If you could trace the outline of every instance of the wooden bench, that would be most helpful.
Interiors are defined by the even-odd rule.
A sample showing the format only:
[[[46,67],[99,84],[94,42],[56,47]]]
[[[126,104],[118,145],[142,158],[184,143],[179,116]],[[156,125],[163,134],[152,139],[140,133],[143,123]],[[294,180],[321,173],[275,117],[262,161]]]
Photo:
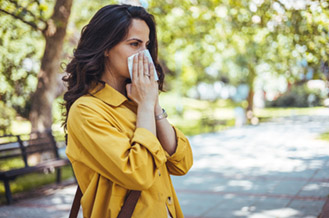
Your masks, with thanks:
[[[19,160],[22,161],[21,167],[12,169],[0,170],[0,178],[4,183],[7,202],[9,204],[11,204],[13,200],[12,197],[9,182],[19,176],[31,173],[38,172],[52,172],[56,170],[56,179],[57,183],[61,183],[61,167],[66,165],[70,165],[69,160],[60,157],[58,152],[58,148],[55,140],[53,136],[51,131],[48,130],[43,133],[38,132],[34,132],[28,135],[8,135],[0,137],[0,162],[9,161],[15,159],[15,161]]]

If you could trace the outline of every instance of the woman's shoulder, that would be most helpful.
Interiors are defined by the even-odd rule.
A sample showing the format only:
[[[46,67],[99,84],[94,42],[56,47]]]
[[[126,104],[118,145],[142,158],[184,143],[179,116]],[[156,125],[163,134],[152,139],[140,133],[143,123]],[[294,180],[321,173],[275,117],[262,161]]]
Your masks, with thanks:
[[[93,96],[89,94],[85,94],[87,95],[84,95],[78,98],[78,99],[73,103],[78,105],[80,104],[84,104],[94,102],[96,100],[97,102],[97,99]]]
[[[92,105],[96,99],[90,95],[84,95],[80,97],[76,100],[75,101],[72,105],[72,107],[75,107],[83,105]]]
[[[102,101],[95,97],[91,95],[86,95],[79,97],[72,105],[69,112],[73,111],[75,112],[84,111],[96,111],[100,110],[103,106],[103,105]]]

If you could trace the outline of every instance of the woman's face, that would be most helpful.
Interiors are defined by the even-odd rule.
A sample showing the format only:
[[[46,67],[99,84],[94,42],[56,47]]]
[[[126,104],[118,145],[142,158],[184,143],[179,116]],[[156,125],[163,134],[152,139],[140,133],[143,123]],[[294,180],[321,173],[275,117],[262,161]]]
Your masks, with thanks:
[[[113,77],[125,79],[130,78],[127,61],[128,57],[141,51],[146,49],[149,42],[149,36],[150,30],[145,21],[138,19],[133,19],[129,29],[127,35],[124,39],[105,54],[107,56],[106,61],[106,68],[108,68],[105,73],[111,73]]]

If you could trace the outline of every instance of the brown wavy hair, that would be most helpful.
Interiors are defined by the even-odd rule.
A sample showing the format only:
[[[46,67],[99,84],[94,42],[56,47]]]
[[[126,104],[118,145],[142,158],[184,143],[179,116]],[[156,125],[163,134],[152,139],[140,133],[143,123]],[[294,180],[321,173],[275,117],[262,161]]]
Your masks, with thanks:
[[[81,37],[76,49],[75,48],[73,58],[66,67],[66,71],[67,75],[63,77],[63,81],[67,83],[68,90],[64,95],[64,105],[66,110],[63,114],[65,118],[63,124],[65,131],[67,127],[67,119],[70,108],[75,101],[80,97],[87,94],[97,84],[102,83],[104,88],[104,82],[100,81],[105,67],[105,61],[104,52],[109,50],[123,40],[126,36],[133,19],[139,19],[145,21],[150,30],[149,41],[147,48],[150,52],[158,74],[159,80],[159,90],[163,90],[164,73],[158,61],[158,46],[156,32],[156,27],[154,17],[150,14],[142,7],[127,5],[109,5],[102,8],[97,12],[86,26],[84,26],[81,32]]]

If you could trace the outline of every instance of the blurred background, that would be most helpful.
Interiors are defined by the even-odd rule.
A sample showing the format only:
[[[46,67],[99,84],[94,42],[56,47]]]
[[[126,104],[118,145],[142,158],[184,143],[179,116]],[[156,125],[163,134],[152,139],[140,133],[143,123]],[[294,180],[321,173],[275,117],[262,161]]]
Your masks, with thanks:
[[[203,133],[216,132],[233,126],[256,125],[274,117],[297,115],[311,115],[329,105],[329,3],[325,0],[206,0],[159,0],[140,1],[155,18],[157,25],[159,48],[159,59],[166,73],[165,92],[160,95],[161,104],[168,112],[170,121],[190,136]],[[59,0],[0,0],[0,134],[23,134],[31,131],[52,128],[58,141],[63,141],[64,135],[61,125],[63,109],[61,105],[65,87],[60,79],[65,75],[64,68],[69,61],[78,42],[81,30],[100,7],[119,1]],[[19,182],[11,187],[17,191],[26,189]],[[66,171],[66,177],[72,176],[69,167]],[[1,163],[1,168],[6,169],[10,164]],[[325,133],[320,137],[329,139],[329,133]],[[64,16],[57,15],[64,11]],[[5,192],[1,185],[0,192]]]

